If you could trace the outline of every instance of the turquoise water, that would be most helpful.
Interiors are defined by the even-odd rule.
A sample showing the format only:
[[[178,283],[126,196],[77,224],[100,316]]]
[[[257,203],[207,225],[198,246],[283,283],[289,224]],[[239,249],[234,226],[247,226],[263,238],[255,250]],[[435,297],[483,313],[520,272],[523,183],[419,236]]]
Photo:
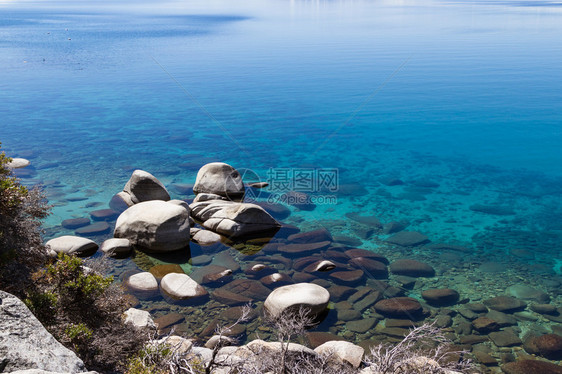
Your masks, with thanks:
[[[438,277],[423,282],[409,293],[417,298],[424,285],[453,287],[474,302],[503,292],[506,287],[520,281],[550,293],[553,304],[559,305],[562,255],[562,8],[555,2],[337,1],[247,1],[242,4],[225,1],[132,2],[30,2],[0,0],[0,141],[7,154],[29,158],[33,166],[19,173],[27,184],[42,183],[53,207],[53,215],[46,221],[47,237],[73,233],[59,226],[63,219],[87,216],[92,210],[105,208],[112,195],[121,190],[135,167],[151,172],[167,186],[175,198],[184,198],[173,185],[194,182],[198,167],[210,161],[224,161],[240,169],[248,168],[265,180],[271,168],[337,168],[340,187],[336,203],[318,205],[312,212],[293,209],[286,221],[304,230],[325,227],[335,236],[353,237],[363,242],[357,246],[385,254],[391,260],[406,256],[429,262],[438,271]],[[408,230],[422,232],[433,242],[460,245],[465,250],[392,247],[382,232],[361,239],[358,224],[346,217],[350,213],[378,217],[382,222],[405,221]],[[129,259],[115,263],[117,274],[136,267]],[[404,184],[389,186],[389,179],[400,179]],[[205,253],[194,244],[191,254]],[[110,235],[94,236],[100,242]]]

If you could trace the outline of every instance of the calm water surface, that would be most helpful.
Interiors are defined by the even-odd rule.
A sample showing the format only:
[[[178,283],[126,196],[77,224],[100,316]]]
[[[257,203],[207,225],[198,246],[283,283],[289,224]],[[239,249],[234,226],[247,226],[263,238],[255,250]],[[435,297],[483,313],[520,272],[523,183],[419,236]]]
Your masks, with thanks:
[[[88,216],[92,210],[105,208],[112,195],[121,190],[135,168],[147,170],[164,182],[175,198],[185,198],[174,185],[193,183],[199,166],[210,161],[225,161],[238,168],[249,168],[265,181],[271,168],[337,168],[340,188],[335,204],[319,204],[313,212],[294,209],[286,221],[304,230],[325,227],[335,236],[362,241],[352,245],[385,254],[391,261],[406,257],[426,261],[437,270],[438,278],[419,281],[408,294],[417,298],[425,287],[453,287],[473,303],[503,293],[508,286],[522,282],[550,294],[552,304],[560,305],[560,280],[562,257],[562,8],[559,3],[538,1],[248,1],[238,4],[226,1],[139,2],[0,1],[0,142],[9,155],[30,158],[33,167],[19,173],[28,184],[42,183],[55,209],[45,224],[47,237],[74,233],[59,226],[64,219]],[[395,247],[384,241],[389,237],[380,231],[365,235],[365,227],[348,218],[350,214],[378,217],[383,223],[399,221],[428,236],[432,242],[458,245],[464,248]],[[129,260],[115,261],[116,275],[139,265]],[[168,310],[162,301],[141,304],[158,315]],[[325,330],[346,335],[336,320],[326,324]],[[194,244],[191,255],[207,253]],[[187,272],[192,270],[186,261],[179,261]],[[92,236],[100,242],[111,234]],[[350,334],[360,341],[371,336]],[[237,258],[243,265],[251,259]]]

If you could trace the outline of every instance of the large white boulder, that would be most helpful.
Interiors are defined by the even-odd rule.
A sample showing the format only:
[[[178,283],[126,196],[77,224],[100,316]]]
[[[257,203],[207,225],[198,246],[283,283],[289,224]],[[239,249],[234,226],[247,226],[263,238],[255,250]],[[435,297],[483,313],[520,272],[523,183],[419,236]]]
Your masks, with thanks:
[[[86,256],[94,254],[98,250],[98,245],[93,241],[89,239],[77,236],[66,235],[49,240],[45,244],[46,249],[49,256],[56,257],[60,253],[64,253],[69,255]]]
[[[66,348],[53,337],[42,325],[20,299],[6,292],[0,290],[0,361],[2,365],[3,372],[12,372],[20,370],[31,369],[69,373],[77,373],[85,371],[84,363],[70,350]]]
[[[190,233],[189,210],[184,205],[158,200],[153,200],[139,203],[125,210],[117,219],[114,235],[117,238],[124,238],[129,239],[132,244],[150,252],[167,252],[177,250],[185,247],[189,245]]]
[[[330,294],[325,288],[315,284],[309,283],[298,283],[277,288],[269,294],[264,304],[264,308],[269,315],[276,318],[286,311],[291,312],[296,312],[300,307],[304,308],[309,316],[314,317],[323,312],[327,307],[329,302]]]
[[[200,285],[186,274],[174,273],[169,273],[164,276],[161,281],[160,287],[165,296],[172,298],[174,300],[185,300],[202,297],[207,295],[207,291]]]
[[[204,165],[198,172],[193,190],[196,194],[203,193],[207,193],[214,194],[235,199],[241,198],[244,194],[245,190],[241,175],[235,168],[225,163],[217,162]]]
[[[268,213],[261,207],[255,204],[214,200],[190,204],[192,214],[195,220],[202,222],[202,226],[210,230],[230,238],[238,238],[248,236],[253,236],[261,233],[266,234],[275,232],[281,225]]]
[[[353,367],[358,368],[361,364],[364,353],[364,348],[349,342],[345,341],[329,341],[317,347],[314,351],[322,355],[332,355],[338,358],[341,362],[346,362],[352,365]]]
[[[161,182],[151,174],[142,170],[135,170],[122,191],[126,193],[130,196],[132,202],[136,204],[141,202],[153,200],[161,200],[166,201],[170,200],[169,193]]]

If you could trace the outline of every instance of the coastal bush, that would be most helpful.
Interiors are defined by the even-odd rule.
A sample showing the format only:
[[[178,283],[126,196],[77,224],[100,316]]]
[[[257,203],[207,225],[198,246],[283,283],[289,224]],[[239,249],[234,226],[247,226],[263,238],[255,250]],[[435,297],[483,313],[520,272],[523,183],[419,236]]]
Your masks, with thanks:
[[[46,263],[46,254],[43,248],[41,233],[41,220],[48,216],[50,209],[44,194],[38,187],[28,188],[22,185],[6,165],[12,160],[0,151],[0,288],[17,296],[21,297],[26,289],[33,286],[31,279],[31,274]]]
[[[144,332],[125,325],[122,315],[129,306],[122,290],[113,284],[113,277],[105,277],[95,270],[85,267],[82,259],[64,254],[59,254],[58,258],[34,275],[36,288],[29,292],[25,302],[33,312],[46,326],[49,331],[61,342],[74,350],[90,369],[108,372],[122,370],[126,365],[127,359],[137,353],[142,347],[148,337]]]

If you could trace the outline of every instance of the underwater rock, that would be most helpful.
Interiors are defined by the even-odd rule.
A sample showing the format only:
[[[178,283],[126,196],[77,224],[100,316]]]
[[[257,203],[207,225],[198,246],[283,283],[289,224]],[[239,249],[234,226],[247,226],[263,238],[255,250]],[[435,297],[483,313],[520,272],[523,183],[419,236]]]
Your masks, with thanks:
[[[190,263],[195,266],[201,266],[209,264],[212,260],[212,257],[208,255],[201,255],[193,257],[190,259]]]
[[[315,317],[324,311],[328,306],[330,295],[328,291],[324,288],[315,284],[305,283],[299,283],[280,287],[271,292],[264,303],[264,308],[271,316],[275,318],[287,311],[295,311],[302,307],[307,311],[308,315]]]
[[[310,347],[315,348],[327,342],[332,341],[340,341],[345,339],[338,335],[332,334],[332,333],[316,331],[306,332],[306,337],[308,341]]]
[[[204,275],[202,279],[201,284],[215,286],[221,284],[229,283],[232,279],[232,270],[224,268],[224,269],[220,271],[210,272]],[[213,266],[212,264],[208,266]]]
[[[153,200],[160,200],[167,201],[171,199],[168,192],[162,183],[151,174],[142,170],[135,170],[122,191],[126,193],[131,197],[131,201],[135,204]]]
[[[562,366],[547,362],[543,361],[526,359],[527,360],[523,360],[507,363],[501,367],[502,371],[506,374],[562,374]]]
[[[495,205],[474,204],[468,208],[472,211],[493,215],[497,215],[501,216],[512,215],[516,213],[514,211],[511,207]]]
[[[517,325],[517,319],[511,315],[494,310],[490,310],[489,312],[485,314],[485,317],[491,319],[497,323],[500,327],[514,326]]]
[[[217,280],[224,277],[224,281],[229,282],[232,280],[232,270],[227,267],[219,265],[212,264],[199,268],[195,269],[190,275],[191,278],[198,283],[203,284],[206,277],[208,283],[214,282],[213,279]]]
[[[383,315],[388,317],[403,318],[414,319],[418,317],[423,313],[423,309],[420,303],[415,299],[408,297],[395,297],[397,298],[384,299],[376,303],[374,307],[377,312]]]
[[[174,300],[186,300],[203,297],[207,295],[207,291],[200,285],[192,279],[187,274],[169,273],[162,278],[161,283],[161,289],[165,296],[167,296]]]
[[[168,252],[180,249],[189,246],[190,236],[189,211],[183,206],[159,200],[153,200],[139,203],[129,208],[118,217],[115,228],[114,236],[118,238],[126,238],[130,240],[132,244],[148,251],[155,252]]]
[[[161,280],[165,275],[172,273],[176,273],[183,274],[184,272],[180,265],[176,264],[161,264],[153,266],[149,270],[149,271],[157,280]]]
[[[499,329],[499,325],[493,320],[489,318],[485,317],[478,317],[472,321],[472,325],[474,329],[480,333],[487,334],[493,331],[495,331]]]
[[[336,264],[331,261],[327,260],[321,260],[315,262],[310,265],[309,265],[303,270],[306,272],[325,272],[330,271],[336,268]]]
[[[456,304],[459,300],[460,297],[458,292],[452,289],[445,288],[443,289],[431,289],[423,291],[421,295],[424,300],[429,304],[433,306],[448,306]]]
[[[131,244],[129,240],[125,239],[112,238],[104,241],[101,246],[101,251],[105,254],[111,257],[124,257],[129,255],[132,250]]]
[[[358,282],[363,278],[364,274],[363,270],[356,269],[358,270],[338,271],[330,273],[330,278],[333,278],[336,282],[349,285],[352,285]]]
[[[312,198],[308,195],[302,192],[291,191],[281,195],[279,199],[282,202],[304,211],[311,211],[315,209],[316,205],[312,202]]]
[[[539,354],[544,357],[551,360],[558,360],[562,359],[562,336],[556,335],[558,334],[548,334],[542,335],[533,339],[533,342],[537,348]]]
[[[361,319],[352,321],[348,321],[345,325],[348,330],[361,334],[365,333],[373,328],[374,328],[378,321],[376,318],[363,318]]]
[[[346,213],[346,217],[360,223],[373,228],[377,229],[381,229],[383,226],[380,220],[375,216],[362,216],[358,213],[352,212],[348,213]]]
[[[276,269],[264,264],[260,263],[251,263],[243,270],[246,275],[251,278],[261,278],[268,275],[269,275],[274,273],[278,271]]]
[[[406,247],[415,246],[427,243],[429,241],[428,237],[418,232],[412,231],[401,231],[386,239],[386,242]]]
[[[323,229],[319,229],[311,231],[303,232],[291,235],[288,238],[289,241],[293,243],[297,243],[301,244],[306,243],[314,243],[328,241],[330,242],[334,240],[328,230],[321,228]]]
[[[330,246],[332,242],[326,241],[322,242],[313,243],[293,244],[281,245],[278,249],[280,252],[288,254],[297,254],[302,255],[316,253]]]
[[[357,247],[362,245],[363,243],[362,241],[356,238],[347,236],[339,235],[333,237],[333,241],[338,244],[339,244],[352,247]]]
[[[176,313],[169,313],[155,319],[154,321],[159,330],[162,330],[182,322],[186,319],[185,318],[182,314]]]
[[[530,309],[535,312],[541,314],[556,314],[557,311],[555,306],[550,304],[532,304],[531,306],[530,304]]]
[[[388,270],[385,264],[370,258],[362,257],[354,257],[349,262],[351,266],[358,268],[368,273],[372,277],[376,279],[384,279],[388,278]]]
[[[89,239],[76,236],[72,236],[66,235],[49,240],[45,243],[45,247],[49,256],[56,257],[58,253],[64,253],[70,255],[74,254],[81,257],[89,256],[95,253],[99,246],[93,241]]]
[[[510,296],[516,297],[518,299],[529,301],[534,301],[540,303],[548,303],[550,300],[550,296],[544,292],[540,290],[536,289],[525,284],[519,284],[511,285],[506,289],[506,293]]]
[[[408,226],[400,222],[392,221],[385,224],[384,223],[383,229],[383,233],[386,234],[390,234],[397,233],[405,229]]]
[[[521,340],[512,330],[505,330],[492,332],[488,335],[490,339],[496,346],[501,347],[508,347],[515,346],[523,344]]]
[[[193,191],[197,194],[204,193],[210,193],[215,194],[233,199],[237,199],[243,197],[245,190],[241,175],[235,168],[225,163],[217,162],[209,163],[200,168],[197,174],[196,181],[193,187]]]
[[[289,275],[285,274],[277,273],[273,273],[275,274],[268,275],[260,279],[260,282],[266,286],[270,288],[274,288],[287,285],[293,284],[295,283]]]
[[[116,219],[119,215],[119,212],[112,209],[100,209],[102,210],[98,210],[90,212],[90,215],[94,221],[112,221]]]
[[[61,226],[67,229],[76,229],[90,224],[90,219],[88,218],[76,218],[72,219],[68,219],[64,220],[61,222]]]
[[[508,296],[498,296],[488,299],[484,300],[483,302],[488,308],[493,309],[497,311],[509,313],[521,310],[525,308],[527,304],[524,302],[515,298]]]
[[[356,249],[350,249],[345,251],[344,254],[350,259],[352,259],[356,257],[361,257],[373,259],[386,265],[390,264],[389,263],[388,259],[382,255],[368,250],[360,249],[354,248]]]
[[[88,236],[104,234],[110,232],[110,227],[108,223],[104,221],[99,221],[101,222],[95,222],[86,226],[81,227],[75,230],[75,234],[83,236]]]
[[[230,306],[247,304],[253,300],[248,297],[232,292],[222,288],[217,289],[211,294],[212,298],[219,302]]]
[[[404,275],[414,277],[431,277],[435,276],[435,270],[429,265],[416,260],[408,259],[400,259],[393,262],[390,266],[390,271],[394,274]]]
[[[236,273],[239,269],[240,271],[240,266],[228,251],[223,251],[217,254],[216,254],[212,262],[213,265],[217,265],[226,267]]]
[[[267,211],[270,215],[276,219],[282,220],[290,216],[291,212],[291,210],[282,204],[258,201],[254,204],[258,205]]]
[[[334,285],[330,287],[329,286],[328,290],[330,294],[331,298],[334,302],[338,302],[342,300],[346,300],[349,296],[356,292],[355,288],[350,287],[341,285]]]
[[[264,286],[259,281],[247,279],[235,279],[235,280],[216,290],[217,291],[221,289],[227,291],[244,296],[253,300],[265,300],[268,296],[270,294],[271,290]]]

